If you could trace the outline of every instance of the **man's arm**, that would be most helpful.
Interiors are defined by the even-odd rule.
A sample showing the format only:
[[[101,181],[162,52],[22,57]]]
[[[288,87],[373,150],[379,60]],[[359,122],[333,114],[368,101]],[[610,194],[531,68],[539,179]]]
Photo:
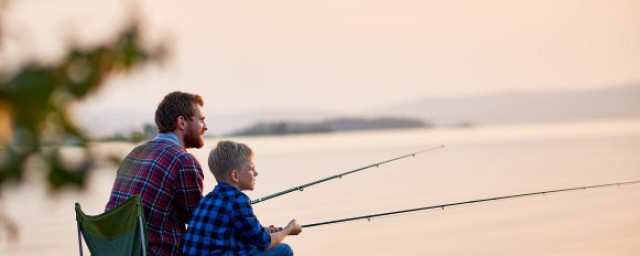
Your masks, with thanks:
[[[177,179],[175,184],[176,194],[176,203],[178,216],[185,224],[189,221],[195,209],[202,198],[203,190],[203,175],[201,167],[193,155],[187,154],[187,157],[184,157],[180,165],[177,166]]]

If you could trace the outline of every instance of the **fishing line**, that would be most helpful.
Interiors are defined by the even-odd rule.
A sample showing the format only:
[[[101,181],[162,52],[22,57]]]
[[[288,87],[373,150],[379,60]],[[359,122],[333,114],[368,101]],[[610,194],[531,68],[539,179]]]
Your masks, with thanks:
[[[381,165],[409,157],[414,157],[419,154],[438,149],[444,148],[444,144],[440,146],[434,147],[423,150],[400,156],[395,158],[372,164],[349,171],[338,174],[311,182],[298,186],[279,192],[263,197],[254,200],[250,203],[255,204],[287,194],[296,191],[302,191],[306,188],[315,185],[331,180],[338,178],[341,178],[347,175],[352,174],[364,170],[375,167],[379,167]]]
[[[545,191],[511,195],[472,200],[460,202],[437,205],[416,208],[396,211],[375,214],[353,217],[334,220],[302,225],[302,228],[306,228],[339,223],[351,222],[361,220],[370,220],[376,218],[404,214],[414,213],[431,210],[439,209],[443,210],[450,207],[493,201],[497,201],[516,198],[550,194],[570,191],[591,189],[615,186],[635,184],[640,183],[640,181],[629,181],[631,182],[626,182],[595,185],[561,189]]]

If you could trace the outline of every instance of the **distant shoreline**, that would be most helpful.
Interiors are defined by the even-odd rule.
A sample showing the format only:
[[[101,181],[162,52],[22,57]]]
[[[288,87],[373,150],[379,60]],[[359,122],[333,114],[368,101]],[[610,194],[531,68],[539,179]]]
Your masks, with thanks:
[[[417,119],[393,117],[370,118],[355,118],[338,118],[315,122],[285,121],[258,122],[245,128],[229,133],[230,136],[249,136],[272,135],[304,134],[315,133],[326,133],[346,131],[378,130],[395,129],[420,128],[432,128],[433,124]]]

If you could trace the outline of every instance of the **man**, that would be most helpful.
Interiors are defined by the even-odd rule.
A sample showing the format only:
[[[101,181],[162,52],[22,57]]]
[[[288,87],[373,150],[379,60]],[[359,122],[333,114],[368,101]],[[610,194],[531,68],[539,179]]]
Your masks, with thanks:
[[[207,129],[202,111],[203,101],[199,95],[180,92],[173,92],[165,96],[158,106],[155,115],[155,121],[160,134],[155,138],[135,148],[121,163],[112,190],[106,211],[110,211],[132,195],[139,194],[142,199],[145,218],[148,224],[150,236],[148,250],[150,255],[181,255],[186,224],[190,219],[194,210],[202,197],[203,189],[203,174],[201,166],[194,156],[187,152],[186,148],[201,148],[204,144],[202,136]]]

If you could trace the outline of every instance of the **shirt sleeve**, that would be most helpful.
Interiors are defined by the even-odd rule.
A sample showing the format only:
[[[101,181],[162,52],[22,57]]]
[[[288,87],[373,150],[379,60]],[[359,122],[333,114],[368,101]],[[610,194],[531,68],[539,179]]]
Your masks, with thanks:
[[[261,251],[267,250],[271,243],[271,238],[268,232],[259,222],[253,211],[249,198],[245,196],[242,196],[236,201],[237,205],[233,207],[238,209],[233,211],[232,222],[237,229],[239,235],[243,237],[246,241],[256,246]]]
[[[176,182],[176,198],[177,212],[180,219],[186,224],[192,216],[193,212],[202,198],[203,188],[203,173],[200,165],[192,155],[188,154],[187,155],[182,162],[181,166],[178,166],[177,175],[178,178]]]

